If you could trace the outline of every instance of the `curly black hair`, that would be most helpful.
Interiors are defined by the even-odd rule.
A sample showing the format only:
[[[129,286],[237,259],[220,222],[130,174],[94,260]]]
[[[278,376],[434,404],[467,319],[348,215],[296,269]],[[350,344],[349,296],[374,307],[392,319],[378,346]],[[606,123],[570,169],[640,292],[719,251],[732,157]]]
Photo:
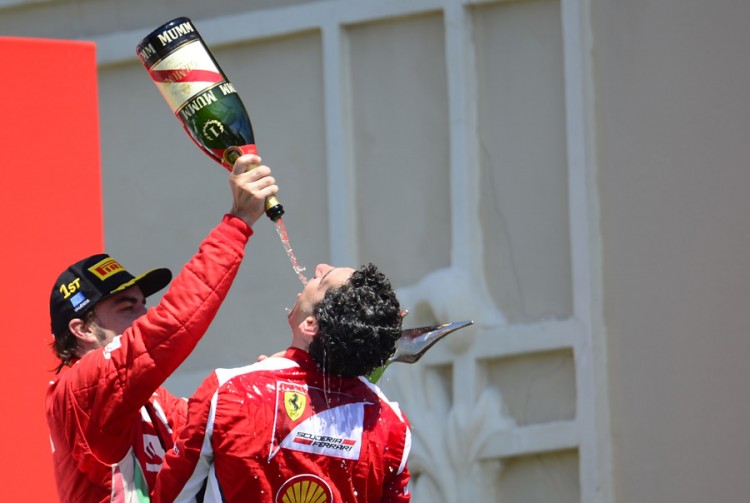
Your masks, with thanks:
[[[389,280],[372,263],[355,271],[349,279],[341,286],[329,289],[321,302],[314,307],[314,314],[318,322],[318,335],[312,339],[309,349],[310,355],[323,372],[340,377],[351,377],[368,375],[375,369],[385,363],[395,350],[396,341],[400,337],[402,318],[400,312],[400,306]]]

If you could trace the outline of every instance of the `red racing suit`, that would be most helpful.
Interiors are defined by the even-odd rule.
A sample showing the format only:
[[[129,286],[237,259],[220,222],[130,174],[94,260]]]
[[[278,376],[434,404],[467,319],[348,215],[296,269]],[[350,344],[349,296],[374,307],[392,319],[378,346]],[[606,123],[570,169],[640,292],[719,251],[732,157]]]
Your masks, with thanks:
[[[172,395],[160,385],[187,357],[204,334],[227,294],[244,256],[244,248],[252,231],[241,219],[226,215],[201,244],[198,252],[175,278],[159,303],[105,347],[90,352],[57,375],[48,388],[46,407],[59,498],[62,503],[111,502],[115,503],[148,502],[165,452],[170,449],[186,418],[187,402]]]
[[[162,471],[158,475],[154,501],[165,503],[195,501],[195,495],[204,490],[204,502],[313,502],[322,503],[409,502],[410,497],[407,487],[409,473],[406,463],[411,444],[411,433],[407,418],[399,410],[397,404],[389,402],[379,389],[364,378],[338,378],[322,374],[306,351],[290,347],[282,357],[272,357],[250,366],[234,369],[219,369],[207,377],[190,400],[188,419],[172,451],[167,453]]]

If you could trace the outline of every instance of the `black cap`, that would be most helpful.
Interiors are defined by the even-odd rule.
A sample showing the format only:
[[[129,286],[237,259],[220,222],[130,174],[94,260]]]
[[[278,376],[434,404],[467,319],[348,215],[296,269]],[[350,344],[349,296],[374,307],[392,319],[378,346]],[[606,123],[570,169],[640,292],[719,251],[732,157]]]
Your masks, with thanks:
[[[70,266],[58,277],[50,297],[50,312],[52,334],[64,333],[71,319],[81,318],[99,302],[134,285],[139,286],[144,296],[148,297],[167,286],[172,278],[171,270],[164,268],[151,270],[137,277],[133,276],[118,262],[107,254],[97,254],[84,259]]]

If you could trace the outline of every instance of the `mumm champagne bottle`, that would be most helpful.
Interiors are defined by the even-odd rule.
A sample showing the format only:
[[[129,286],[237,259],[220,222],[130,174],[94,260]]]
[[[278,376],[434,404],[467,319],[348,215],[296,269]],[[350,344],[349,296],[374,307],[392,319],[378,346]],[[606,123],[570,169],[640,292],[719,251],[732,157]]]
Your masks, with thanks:
[[[141,41],[137,48],[137,54],[149,73],[153,81],[177,118],[196,145],[218,163],[230,170],[238,157],[246,153],[257,154],[252,127],[248,114],[237,92],[220,67],[189,18],[181,17],[172,20],[156,29]],[[266,200],[266,214],[275,223],[284,213],[283,207],[273,195]]]

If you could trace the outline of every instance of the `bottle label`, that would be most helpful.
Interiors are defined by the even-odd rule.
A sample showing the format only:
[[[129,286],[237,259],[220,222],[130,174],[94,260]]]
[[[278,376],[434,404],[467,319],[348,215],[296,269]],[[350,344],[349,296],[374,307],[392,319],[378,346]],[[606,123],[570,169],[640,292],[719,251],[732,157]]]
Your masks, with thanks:
[[[149,74],[173,112],[176,113],[187,101],[219,83],[224,82],[225,78],[199,40],[194,40],[184,45],[149,69]]]
[[[221,83],[200,93],[186,102],[177,112],[184,122],[189,121],[196,113],[201,111],[205,107],[221,101],[227,109],[221,111],[231,112],[231,108],[234,104],[224,100],[224,97],[237,94],[236,90],[232,84],[228,82],[221,82]],[[213,114],[222,114],[222,119],[230,121],[229,117],[225,117],[219,109],[214,109]]]
[[[136,52],[139,58],[146,67],[148,69],[166,55],[174,51],[181,45],[191,40],[201,39],[199,35],[189,18],[181,17],[166,23],[155,30],[141,41],[136,48]]]

